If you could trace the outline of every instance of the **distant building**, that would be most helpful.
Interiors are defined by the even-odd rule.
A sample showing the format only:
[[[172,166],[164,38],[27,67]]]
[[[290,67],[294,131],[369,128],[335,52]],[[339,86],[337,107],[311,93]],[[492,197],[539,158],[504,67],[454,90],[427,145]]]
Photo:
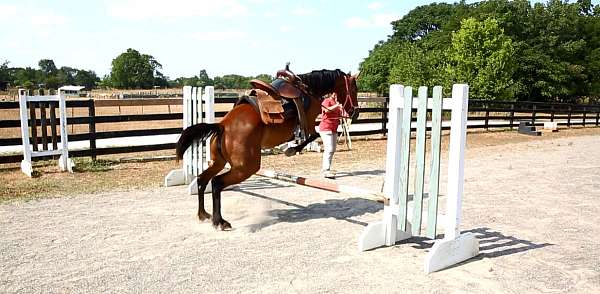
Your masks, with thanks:
[[[79,96],[81,90],[85,88],[84,86],[74,86],[70,85],[68,86],[64,86],[60,87],[64,94],[68,96]]]

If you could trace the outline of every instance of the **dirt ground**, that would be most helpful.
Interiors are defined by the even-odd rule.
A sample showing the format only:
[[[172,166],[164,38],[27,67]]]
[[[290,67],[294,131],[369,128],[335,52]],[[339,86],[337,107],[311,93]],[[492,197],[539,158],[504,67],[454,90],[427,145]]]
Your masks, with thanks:
[[[257,177],[223,193],[223,214],[235,226],[231,232],[216,232],[208,223],[199,223],[195,217],[197,198],[186,195],[184,187],[163,188],[157,186],[139,190],[120,188],[94,194],[64,193],[68,196],[27,201],[12,198],[0,205],[0,292],[144,292],[263,293],[299,292],[308,293],[432,293],[464,292],[487,293],[598,293],[600,289],[600,135],[600,128],[570,130],[538,137],[519,136],[513,132],[470,134],[466,155],[463,230],[475,233],[480,241],[480,256],[454,267],[428,276],[423,273],[423,260],[433,241],[417,238],[388,247],[361,253],[357,251],[357,239],[366,225],[383,217],[382,204],[369,200],[302,187]],[[384,170],[385,140],[357,141],[352,151],[341,149],[336,155],[337,182],[374,190],[381,188]],[[286,161],[282,155],[264,157],[264,166],[300,175],[318,176],[319,153],[307,153]],[[144,173],[141,163],[138,170],[128,170],[123,163],[122,179]],[[175,162],[163,162],[164,169],[175,166]],[[115,171],[91,173],[102,176]],[[207,207],[210,212],[211,202],[207,194]]]

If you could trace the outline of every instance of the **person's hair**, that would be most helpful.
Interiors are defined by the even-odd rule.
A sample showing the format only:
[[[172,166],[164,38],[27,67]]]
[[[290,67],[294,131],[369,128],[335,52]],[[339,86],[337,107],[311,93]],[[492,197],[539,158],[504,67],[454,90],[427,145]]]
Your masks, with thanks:
[[[323,97],[326,98],[332,98],[335,94],[337,98],[337,94],[334,92],[330,92],[332,93],[328,93]]]

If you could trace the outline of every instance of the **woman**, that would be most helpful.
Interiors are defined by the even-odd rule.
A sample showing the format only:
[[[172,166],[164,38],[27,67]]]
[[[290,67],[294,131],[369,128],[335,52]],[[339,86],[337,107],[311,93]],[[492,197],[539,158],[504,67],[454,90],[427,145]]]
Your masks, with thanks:
[[[336,93],[331,93],[323,100],[322,105],[321,121],[319,125],[319,133],[323,142],[324,150],[322,164],[322,172],[324,177],[334,179],[335,175],[331,170],[331,165],[333,156],[336,150],[337,136],[337,129],[339,125],[339,120],[344,111],[342,105],[338,102]]]

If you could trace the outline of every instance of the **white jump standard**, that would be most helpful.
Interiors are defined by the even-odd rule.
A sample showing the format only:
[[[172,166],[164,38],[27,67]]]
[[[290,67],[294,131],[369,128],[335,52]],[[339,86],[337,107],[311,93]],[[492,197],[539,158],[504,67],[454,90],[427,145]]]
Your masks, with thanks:
[[[193,195],[197,194],[197,176],[201,174],[208,166],[210,160],[210,144],[206,142],[195,141],[185,153],[184,156],[182,169],[172,170],[165,178],[165,186],[171,186],[188,184],[188,194]],[[212,123],[215,121],[214,100],[214,86],[206,86],[202,94],[202,87],[197,87],[185,86],[183,89],[183,129],[198,123]],[[207,185],[207,192],[209,192],[211,185]]]
[[[22,141],[23,153],[24,158],[21,163],[21,170],[31,178],[33,173],[32,158],[53,155],[60,155],[58,162],[61,171],[66,171],[73,172],[74,162],[69,158],[68,151],[68,138],[67,125],[66,106],[64,88],[60,87],[57,91],[57,95],[33,96],[28,96],[25,89],[19,89],[19,99]],[[33,151],[29,139],[30,136],[29,131],[30,128],[28,115],[28,102],[51,102],[58,103],[59,109],[60,140],[61,142],[60,147],[53,150]],[[34,120],[31,128],[36,128],[36,124]],[[41,128],[45,128],[44,122]],[[33,108],[33,113],[36,113]],[[34,143],[37,141],[34,138]]]
[[[429,273],[445,268],[478,255],[479,249],[479,240],[471,233],[461,234],[459,229],[464,178],[464,154],[466,138],[466,119],[468,104],[468,85],[453,85],[452,98],[442,99],[442,87],[434,87],[433,98],[427,98],[427,87],[419,87],[418,98],[413,98],[412,88],[394,84],[390,88],[389,125],[384,193],[389,200],[389,205],[384,206],[384,217],[382,221],[369,224],[359,238],[358,247],[360,251],[372,249],[377,247],[394,245],[396,242],[420,235],[421,231],[424,190],[425,158],[425,140],[427,124],[427,109],[432,109],[431,134],[432,149],[429,188],[427,200],[427,237],[436,239],[437,209],[437,201],[439,193],[439,181],[441,124],[442,110],[451,110],[450,147],[448,161],[448,174],[446,215],[442,218],[444,225],[444,238],[436,241],[426,257],[424,271]],[[412,204],[409,201],[408,185],[409,177],[411,120],[413,108],[417,108],[416,137],[416,161],[415,188]]]

